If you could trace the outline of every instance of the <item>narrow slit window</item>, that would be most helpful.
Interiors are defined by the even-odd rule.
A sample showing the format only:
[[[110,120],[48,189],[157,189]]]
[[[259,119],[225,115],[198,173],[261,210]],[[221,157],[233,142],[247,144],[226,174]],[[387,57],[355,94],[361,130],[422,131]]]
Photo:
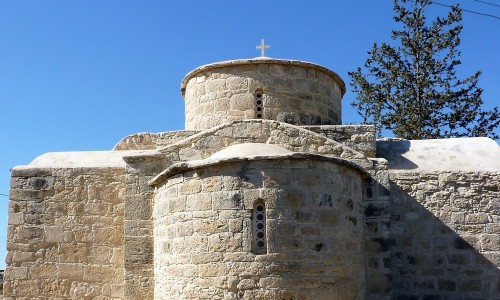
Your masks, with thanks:
[[[256,103],[255,104],[256,110],[256,118],[261,119],[263,118],[263,90],[259,89],[258,88],[255,92],[255,97]]]
[[[253,248],[255,254],[267,254],[266,229],[266,211],[265,204],[261,199],[255,203],[253,214]]]

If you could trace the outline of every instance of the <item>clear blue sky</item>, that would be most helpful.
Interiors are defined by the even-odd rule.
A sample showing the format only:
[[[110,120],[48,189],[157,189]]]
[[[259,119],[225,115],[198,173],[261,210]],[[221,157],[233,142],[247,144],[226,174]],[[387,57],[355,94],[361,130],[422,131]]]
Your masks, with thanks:
[[[336,72],[348,83],[347,72],[363,64],[373,42],[389,41],[390,31],[394,26],[391,0],[376,0],[342,1],[338,0],[306,1],[216,1],[183,0],[155,1],[99,1],[95,0],[55,1],[5,1],[0,1],[0,129],[1,156],[0,161],[0,193],[8,194],[10,171],[14,166],[27,164],[42,153],[58,151],[109,150],[123,137],[138,132],[158,132],[184,129],[184,104],[180,92],[180,82],[186,73],[200,65],[225,60],[256,57],[261,54],[255,47],[263,37],[271,47],[265,54],[270,57],[303,60],[320,64]],[[464,13],[460,74],[470,75],[477,70],[484,71],[480,82],[488,108],[500,104],[500,20]],[[4,264],[8,197],[0,196],[0,269]],[[343,123],[360,123],[361,119],[349,105],[354,98],[349,86],[343,101]],[[500,8],[470,0],[463,0],[461,7],[500,16]],[[449,9],[433,5],[427,12],[433,15],[445,15]],[[456,3],[451,0],[439,0],[444,4]],[[488,0],[499,5],[500,0]]]

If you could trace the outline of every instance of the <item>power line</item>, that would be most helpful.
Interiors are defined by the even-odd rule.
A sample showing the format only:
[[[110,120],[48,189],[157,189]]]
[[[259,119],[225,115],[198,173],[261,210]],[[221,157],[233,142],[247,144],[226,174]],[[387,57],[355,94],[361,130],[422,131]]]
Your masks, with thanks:
[[[473,1],[482,3],[498,7],[500,7],[500,5],[484,1],[478,0],[473,0]]]
[[[0,196],[7,196],[8,198],[8,195],[6,194],[0,193]]]
[[[500,20],[500,17],[493,15],[482,13],[465,9],[461,8],[459,8],[463,11],[479,15],[486,16],[498,19]],[[452,8],[452,6],[439,3],[432,1],[431,4],[435,4],[441,6]]]

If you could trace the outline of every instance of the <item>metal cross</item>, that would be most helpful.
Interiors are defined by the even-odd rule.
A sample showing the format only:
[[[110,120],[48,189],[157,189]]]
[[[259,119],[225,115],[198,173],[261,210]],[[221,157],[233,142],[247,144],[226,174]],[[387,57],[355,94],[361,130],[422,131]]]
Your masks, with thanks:
[[[257,46],[256,45],[256,49],[261,49],[261,57],[265,57],[265,49],[271,48],[270,47],[269,45],[265,45],[264,40],[265,39],[261,39],[261,44]]]

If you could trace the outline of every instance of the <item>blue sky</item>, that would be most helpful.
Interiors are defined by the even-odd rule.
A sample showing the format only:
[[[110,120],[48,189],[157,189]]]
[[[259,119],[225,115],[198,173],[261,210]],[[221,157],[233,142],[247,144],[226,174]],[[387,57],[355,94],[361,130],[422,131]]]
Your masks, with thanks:
[[[0,194],[8,194],[10,171],[14,166],[27,164],[42,153],[63,151],[109,150],[125,136],[139,132],[158,132],[184,129],[184,104],[180,92],[180,83],[186,73],[200,65],[226,60],[257,57],[261,54],[255,47],[263,37],[271,48],[266,51],[266,56],[309,61],[322,65],[339,74],[349,87],[343,101],[343,123],[360,123],[361,119],[350,106],[354,96],[350,91],[347,73],[362,65],[373,42],[390,41],[390,30],[395,27],[391,0],[369,0],[347,1],[334,0],[284,1],[202,1],[198,0],[142,1],[84,0],[66,1],[5,1],[0,1],[0,123]],[[461,65],[459,72],[463,78],[478,70],[484,71],[479,84],[485,91],[483,95],[488,108],[500,104],[500,55],[500,20],[464,12]],[[0,196],[0,269],[4,264],[8,197]],[[500,16],[500,8],[471,0],[462,0],[462,8]],[[428,15],[445,15],[449,9],[439,6],[430,6]],[[453,0],[439,0],[443,4],[454,4]],[[499,5],[500,0],[487,1]]]

